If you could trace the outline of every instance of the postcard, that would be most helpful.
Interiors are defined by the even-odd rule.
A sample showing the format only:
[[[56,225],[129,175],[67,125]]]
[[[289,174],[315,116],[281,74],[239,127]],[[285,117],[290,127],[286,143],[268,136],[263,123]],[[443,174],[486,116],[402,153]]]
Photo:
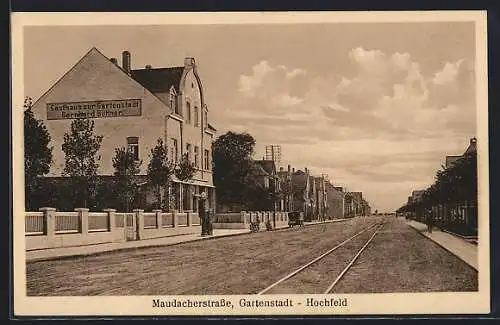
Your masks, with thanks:
[[[30,13],[12,13],[12,105],[13,181],[14,313],[20,316],[217,316],[487,314],[490,310],[490,298],[487,33],[485,11],[392,12]]]

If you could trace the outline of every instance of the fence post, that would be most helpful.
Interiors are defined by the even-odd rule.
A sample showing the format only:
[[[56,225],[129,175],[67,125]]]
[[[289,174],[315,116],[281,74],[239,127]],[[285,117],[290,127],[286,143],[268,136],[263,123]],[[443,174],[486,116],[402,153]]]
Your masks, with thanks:
[[[80,225],[80,233],[83,235],[88,235],[89,225],[89,209],[87,208],[76,208],[73,210],[79,213]]]
[[[45,235],[50,238],[51,236],[52,238],[55,234],[55,216],[56,208],[47,207],[43,207],[38,210],[42,212],[43,212],[44,216],[43,215],[44,225],[44,235]]]
[[[108,226],[108,231],[111,232],[115,231],[116,227],[116,222],[115,217],[116,209],[104,209],[103,211],[108,213],[108,221],[109,219]]]
[[[138,240],[143,239],[144,222],[144,218],[143,214],[144,210],[142,209],[134,209],[133,212],[135,213],[136,225],[136,237]]]
[[[177,226],[177,213],[178,212],[174,211],[172,213],[172,226],[175,227]]]
[[[162,227],[162,210],[160,209],[154,209],[156,210],[152,210],[152,212],[156,213],[156,227],[157,229],[161,229]]]

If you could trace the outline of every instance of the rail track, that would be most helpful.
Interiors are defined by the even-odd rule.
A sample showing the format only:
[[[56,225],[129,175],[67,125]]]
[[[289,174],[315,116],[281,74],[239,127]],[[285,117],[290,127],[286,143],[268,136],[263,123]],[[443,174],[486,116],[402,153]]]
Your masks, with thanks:
[[[348,262],[346,266],[342,269],[338,275],[332,282],[328,282],[328,286],[321,293],[326,294],[330,293],[354,264],[358,258],[365,250],[375,237],[380,230],[384,227],[385,221],[381,221],[373,224],[351,236],[327,251],[286,275],[257,293],[259,295],[270,293],[281,287],[286,287],[287,283],[293,282],[297,275],[303,275],[307,277],[304,273],[311,272],[317,272],[313,268],[318,265],[320,261],[325,261],[329,258],[335,257],[333,253],[337,253],[338,257],[339,250],[343,248],[347,248],[347,244],[359,245],[360,238],[366,237],[361,248],[356,247],[357,252]],[[321,279],[322,285],[328,279]],[[337,262],[335,266],[339,266]]]

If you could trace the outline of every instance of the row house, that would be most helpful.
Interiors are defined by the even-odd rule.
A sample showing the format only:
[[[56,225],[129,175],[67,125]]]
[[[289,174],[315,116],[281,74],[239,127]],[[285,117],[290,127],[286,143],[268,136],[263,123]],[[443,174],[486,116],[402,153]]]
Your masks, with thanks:
[[[280,196],[281,190],[281,180],[278,174],[275,162],[272,160],[267,160],[264,159],[260,160],[254,160],[254,168],[257,173],[257,178],[258,182],[265,190],[269,191],[270,195],[270,202],[261,208],[264,210],[279,211],[284,211],[284,199]]]
[[[324,175],[318,177],[314,177],[314,182],[315,194],[314,198],[315,204],[315,208],[313,216],[314,216],[316,220],[322,220],[326,219],[327,202],[326,181]]]
[[[333,186],[329,181],[325,182],[326,196],[327,197],[326,202],[326,214],[328,218],[335,219],[339,219],[344,218],[344,213],[345,193],[342,187]]]
[[[353,217],[360,216],[364,215],[363,206],[363,201],[362,192],[347,192],[345,196],[345,217]]]
[[[281,166],[277,174],[279,178],[283,204],[282,211],[293,211],[293,191],[292,174],[292,170],[290,165],[288,165],[286,170]]]
[[[288,167],[288,171],[280,170],[280,178],[284,180],[287,188],[285,197],[289,203],[287,207],[292,211],[299,211],[303,212],[305,221],[320,220],[328,217],[327,198],[328,196],[326,186],[326,181],[324,176],[313,176],[306,167],[304,171],[300,170],[295,171],[295,169]]]

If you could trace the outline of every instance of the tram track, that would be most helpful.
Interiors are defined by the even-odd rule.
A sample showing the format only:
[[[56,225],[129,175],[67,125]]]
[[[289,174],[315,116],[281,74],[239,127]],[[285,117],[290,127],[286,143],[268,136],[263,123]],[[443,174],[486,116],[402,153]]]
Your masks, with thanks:
[[[351,268],[359,257],[366,249],[378,233],[384,227],[385,222],[381,221],[373,224],[351,236],[310,261],[282,277],[257,293],[259,295],[265,294],[288,293],[318,293],[327,294],[331,292],[334,288]],[[356,253],[352,254],[353,249]]]

